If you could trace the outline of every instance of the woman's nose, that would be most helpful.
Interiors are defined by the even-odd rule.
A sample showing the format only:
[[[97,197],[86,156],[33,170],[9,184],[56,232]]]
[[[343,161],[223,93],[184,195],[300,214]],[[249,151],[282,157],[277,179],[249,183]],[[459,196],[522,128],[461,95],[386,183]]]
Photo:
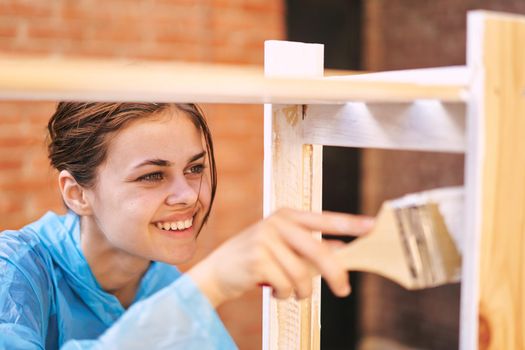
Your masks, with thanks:
[[[197,201],[198,197],[198,184],[189,183],[184,176],[179,176],[178,178],[174,179],[170,186],[168,195],[166,199],[166,204],[171,206],[180,204],[183,205],[192,205]]]

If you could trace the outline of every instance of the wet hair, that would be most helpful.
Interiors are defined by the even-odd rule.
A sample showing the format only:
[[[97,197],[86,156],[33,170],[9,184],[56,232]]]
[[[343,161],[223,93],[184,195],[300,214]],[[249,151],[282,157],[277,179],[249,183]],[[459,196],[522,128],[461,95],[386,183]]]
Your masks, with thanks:
[[[217,184],[217,177],[212,138],[211,134],[202,110],[196,104],[154,103],[144,103],[60,102],[55,112],[48,123],[48,155],[51,165],[59,171],[66,170],[71,174],[78,184],[86,188],[92,188],[96,183],[97,168],[106,160],[109,145],[112,134],[121,130],[134,121],[145,118],[152,117],[171,108],[187,115],[204,137],[209,164],[211,181],[211,196],[210,207],[204,218],[204,222],[207,221],[215,196]]]

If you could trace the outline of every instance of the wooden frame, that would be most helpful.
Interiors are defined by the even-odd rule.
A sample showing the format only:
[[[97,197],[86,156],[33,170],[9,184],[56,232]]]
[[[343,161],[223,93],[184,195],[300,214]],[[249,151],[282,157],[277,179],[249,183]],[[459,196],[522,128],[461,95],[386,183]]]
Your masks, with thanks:
[[[525,230],[523,226],[525,202],[525,140],[522,135],[525,130],[525,31],[525,17],[483,12],[473,12],[468,17],[468,47],[467,58],[468,66],[475,71],[471,87],[471,96],[468,102],[468,147],[466,173],[467,199],[467,241],[471,242],[470,249],[465,251],[465,263],[463,277],[461,325],[461,348],[472,349],[477,345],[483,349],[525,349]]]
[[[468,14],[468,66],[371,74],[359,76],[322,78],[322,57],[319,46],[272,42],[266,56],[266,78],[258,69],[224,66],[153,63],[31,59],[14,57],[0,59],[0,98],[36,100],[65,99],[102,101],[156,101],[243,103],[272,103],[265,108],[265,214],[281,206],[291,206],[308,210],[321,210],[321,146],[326,145],[466,152],[466,220],[463,257],[460,349],[525,349],[525,230],[523,226],[525,199],[525,19],[518,16],[476,11]],[[264,349],[318,349],[320,320],[319,290],[315,289],[312,299],[299,303],[292,300],[278,303],[265,290]]]
[[[322,145],[307,144],[304,138],[304,129],[306,109],[304,105],[274,105],[265,105],[265,134],[264,215],[268,215],[279,207],[289,207],[312,211],[321,211],[322,169]],[[265,288],[264,295],[263,328],[264,349],[318,349],[320,345],[320,278],[315,278],[312,297],[301,301],[290,298],[285,301],[279,301],[271,297],[270,288]],[[302,77],[319,78],[323,73],[323,45],[275,41],[266,41],[265,46],[265,75],[270,78],[279,77]]]

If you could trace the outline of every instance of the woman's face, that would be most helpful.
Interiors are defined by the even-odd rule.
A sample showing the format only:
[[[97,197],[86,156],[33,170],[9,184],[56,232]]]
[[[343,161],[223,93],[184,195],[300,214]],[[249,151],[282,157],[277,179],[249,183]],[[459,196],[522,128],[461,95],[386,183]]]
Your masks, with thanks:
[[[92,222],[89,226],[104,236],[111,246],[137,257],[174,264],[185,262],[193,256],[196,248],[196,238],[203,224],[203,219],[210,205],[211,193],[209,170],[205,145],[201,133],[184,112],[170,109],[154,116],[133,122],[122,130],[112,136],[109,146],[106,161],[99,167],[95,186],[87,190],[86,195],[93,211]]]

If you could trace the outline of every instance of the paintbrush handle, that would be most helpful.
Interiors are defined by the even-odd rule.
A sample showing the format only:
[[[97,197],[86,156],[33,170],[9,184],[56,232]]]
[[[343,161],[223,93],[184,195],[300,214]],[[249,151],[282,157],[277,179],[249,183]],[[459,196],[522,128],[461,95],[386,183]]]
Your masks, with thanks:
[[[457,281],[461,265],[461,257],[449,233],[436,203],[430,203],[397,207],[393,207],[390,202],[385,202],[377,217],[376,224],[370,233],[355,240],[341,248],[336,253],[342,264],[350,271],[358,271],[371,272],[393,280],[408,289],[424,288]]]
[[[406,255],[397,229],[397,222],[392,208],[384,204],[377,217],[375,226],[371,232],[347,244],[336,252],[338,258],[347,270],[352,271],[361,271],[374,273],[393,280],[407,288],[413,288],[413,279],[410,275],[409,268],[407,265]]]

